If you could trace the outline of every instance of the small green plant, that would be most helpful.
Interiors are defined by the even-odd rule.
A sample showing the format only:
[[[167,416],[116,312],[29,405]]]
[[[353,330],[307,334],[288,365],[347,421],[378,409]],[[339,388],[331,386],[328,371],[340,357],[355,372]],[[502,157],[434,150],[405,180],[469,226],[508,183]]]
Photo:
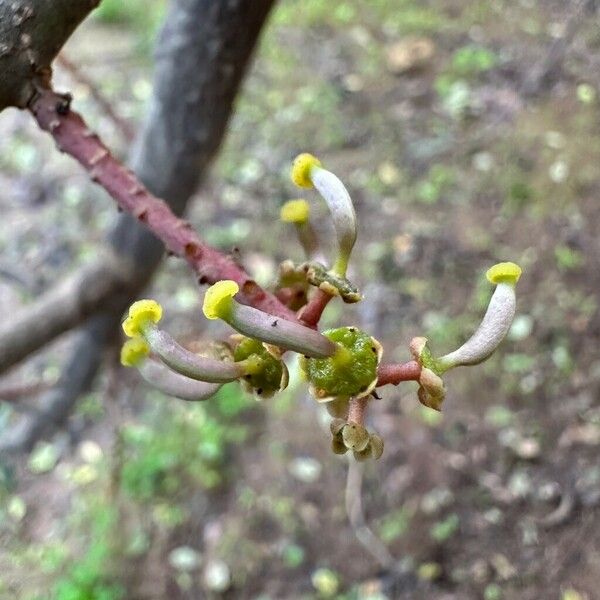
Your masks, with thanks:
[[[160,21],[165,12],[166,2],[159,0],[149,3],[144,0],[129,0],[125,3],[120,0],[103,0],[94,14],[101,21],[108,24],[127,25],[132,26],[141,31],[151,26],[154,28]]]
[[[466,76],[475,75],[490,70],[497,64],[497,57],[493,52],[486,48],[475,45],[467,45],[455,51],[452,60],[452,69],[458,76]]]
[[[435,88],[447,111],[457,119],[469,114],[473,110],[477,108],[476,98],[473,97],[471,84],[483,74],[492,69],[498,62],[497,56],[491,50],[475,45],[467,45],[455,51],[449,65],[437,78],[435,82]]]
[[[152,428],[135,425],[124,427],[121,434],[123,441],[123,462],[120,478],[122,488],[127,495],[138,501],[147,502],[178,497],[180,490],[189,489],[190,485],[199,485],[207,489],[215,488],[223,481],[226,453],[229,445],[241,443],[246,439],[247,429],[244,425],[237,424],[235,418],[249,408],[249,403],[237,387],[224,385],[216,394],[210,410],[202,405],[195,405],[189,410],[176,413],[174,419],[159,418]]]
[[[167,4],[166,0],[154,0],[150,2],[143,0],[102,0],[94,13],[94,15],[98,20],[107,25],[127,28],[131,30],[138,36],[138,50],[146,56],[151,49],[155,33],[164,16]]]
[[[71,562],[64,574],[56,583],[53,589],[52,600],[120,600],[125,598],[125,589],[119,584],[114,582],[114,578],[110,571],[113,554],[113,548],[110,541],[114,530],[115,514],[113,510],[105,507],[100,507],[92,515],[91,540],[89,545],[79,557]]]

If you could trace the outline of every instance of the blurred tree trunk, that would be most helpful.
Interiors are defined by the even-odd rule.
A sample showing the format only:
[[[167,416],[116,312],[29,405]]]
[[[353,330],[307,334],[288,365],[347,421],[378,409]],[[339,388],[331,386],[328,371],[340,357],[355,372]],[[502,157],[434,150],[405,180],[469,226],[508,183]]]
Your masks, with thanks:
[[[238,90],[262,29],[274,0],[177,0],[172,2],[163,28],[157,42],[153,96],[143,130],[132,152],[132,168],[151,192],[165,200],[177,214],[181,214],[204,176],[222,141]],[[121,315],[131,301],[149,281],[164,254],[163,245],[129,215],[120,215],[110,237],[110,244],[117,253],[134,262],[137,267],[135,279],[112,300],[107,311],[91,318],[78,334],[58,385],[41,399],[39,415],[22,422],[0,448],[15,450],[30,446],[48,428],[65,420],[77,398],[91,386],[107,346],[116,336]]]

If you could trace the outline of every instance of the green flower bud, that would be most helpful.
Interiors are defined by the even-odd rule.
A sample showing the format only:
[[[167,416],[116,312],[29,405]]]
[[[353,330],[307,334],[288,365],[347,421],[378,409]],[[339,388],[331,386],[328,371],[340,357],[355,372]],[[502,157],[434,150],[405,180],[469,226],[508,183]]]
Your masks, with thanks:
[[[336,399],[360,398],[369,395],[377,384],[377,368],[380,362],[382,354],[382,348],[377,340],[355,327],[343,327],[326,331],[322,334],[337,345],[337,349],[333,355],[325,359],[301,358],[301,367],[308,381],[311,394],[320,402],[330,402]]]
[[[287,387],[289,376],[287,367],[281,358],[273,348],[269,348],[258,340],[242,337],[234,350],[234,362],[245,362],[247,374],[241,379],[243,386],[260,398],[268,398]]]

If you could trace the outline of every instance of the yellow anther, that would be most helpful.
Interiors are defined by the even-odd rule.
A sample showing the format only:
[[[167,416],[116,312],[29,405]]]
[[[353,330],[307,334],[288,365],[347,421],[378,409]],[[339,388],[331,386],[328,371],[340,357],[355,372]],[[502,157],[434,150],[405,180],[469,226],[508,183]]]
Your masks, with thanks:
[[[508,283],[512,285],[516,284],[521,276],[522,270],[518,265],[512,262],[505,262],[503,263],[499,263],[493,266],[487,271],[486,276],[489,281],[494,284],[504,283]]]
[[[316,157],[308,153],[302,153],[295,158],[292,165],[291,178],[294,184],[302,188],[312,188],[313,184],[310,176],[311,170],[315,167],[321,167],[321,162]]]
[[[280,215],[281,220],[285,222],[292,223],[302,224],[308,221],[310,213],[310,208],[308,202],[303,199],[298,199],[294,200],[287,201],[281,208]]]
[[[121,364],[126,367],[132,367],[136,366],[147,357],[150,351],[148,343],[142,337],[134,337],[134,338],[127,340],[123,345],[121,350],[120,359]]]
[[[204,315],[209,319],[215,319],[227,317],[233,296],[239,291],[239,287],[237,283],[231,280],[223,280],[214,284],[207,290],[204,298],[203,309]]]
[[[144,299],[136,302],[132,304],[129,310],[129,315],[122,324],[122,328],[128,337],[133,337],[141,335],[143,328],[149,323],[158,323],[162,317],[162,306],[154,300],[148,299]]]

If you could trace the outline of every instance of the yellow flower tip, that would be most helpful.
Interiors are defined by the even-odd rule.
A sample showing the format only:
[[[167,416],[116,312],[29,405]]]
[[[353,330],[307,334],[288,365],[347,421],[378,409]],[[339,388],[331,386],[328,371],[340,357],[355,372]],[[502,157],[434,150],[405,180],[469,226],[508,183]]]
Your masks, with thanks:
[[[230,300],[235,294],[239,292],[239,286],[235,281],[229,280],[223,280],[214,284],[207,290],[204,298],[203,309],[204,315],[209,319],[213,320],[226,317],[230,304]]]
[[[121,350],[120,359],[121,364],[126,367],[132,367],[136,366],[147,357],[150,352],[149,346],[143,338],[139,337],[135,337],[126,341],[123,345]]]
[[[522,270],[518,265],[512,262],[505,262],[503,263],[499,263],[493,266],[487,271],[486,276],[489,282],[495,284],[504,283],[508,283],[512,285],[516,284],[521,276]]]
[[[321,166],[321,162],[314,156],[308,153],[302,153],[295,158],[292,165],[291,178],[294,184],[302,188],[312,188],[313,184],[310,175],[312,168]]]
[[[161,305],[154,300],[147,299],[137,301],[130,306],[129,315],[122,324],[123,330],[128,337],[134,337],[142,334],[143,327],[150,322],[157,323],[161,320],[163,310]]]
[[[295,200],[291,200],[287,202],[281,207],[280,216],[281,220],[288,223],[293,223],[302,224],[308,221],[310,213],[310,208],[308,202],[303,199],[299,199]]]

